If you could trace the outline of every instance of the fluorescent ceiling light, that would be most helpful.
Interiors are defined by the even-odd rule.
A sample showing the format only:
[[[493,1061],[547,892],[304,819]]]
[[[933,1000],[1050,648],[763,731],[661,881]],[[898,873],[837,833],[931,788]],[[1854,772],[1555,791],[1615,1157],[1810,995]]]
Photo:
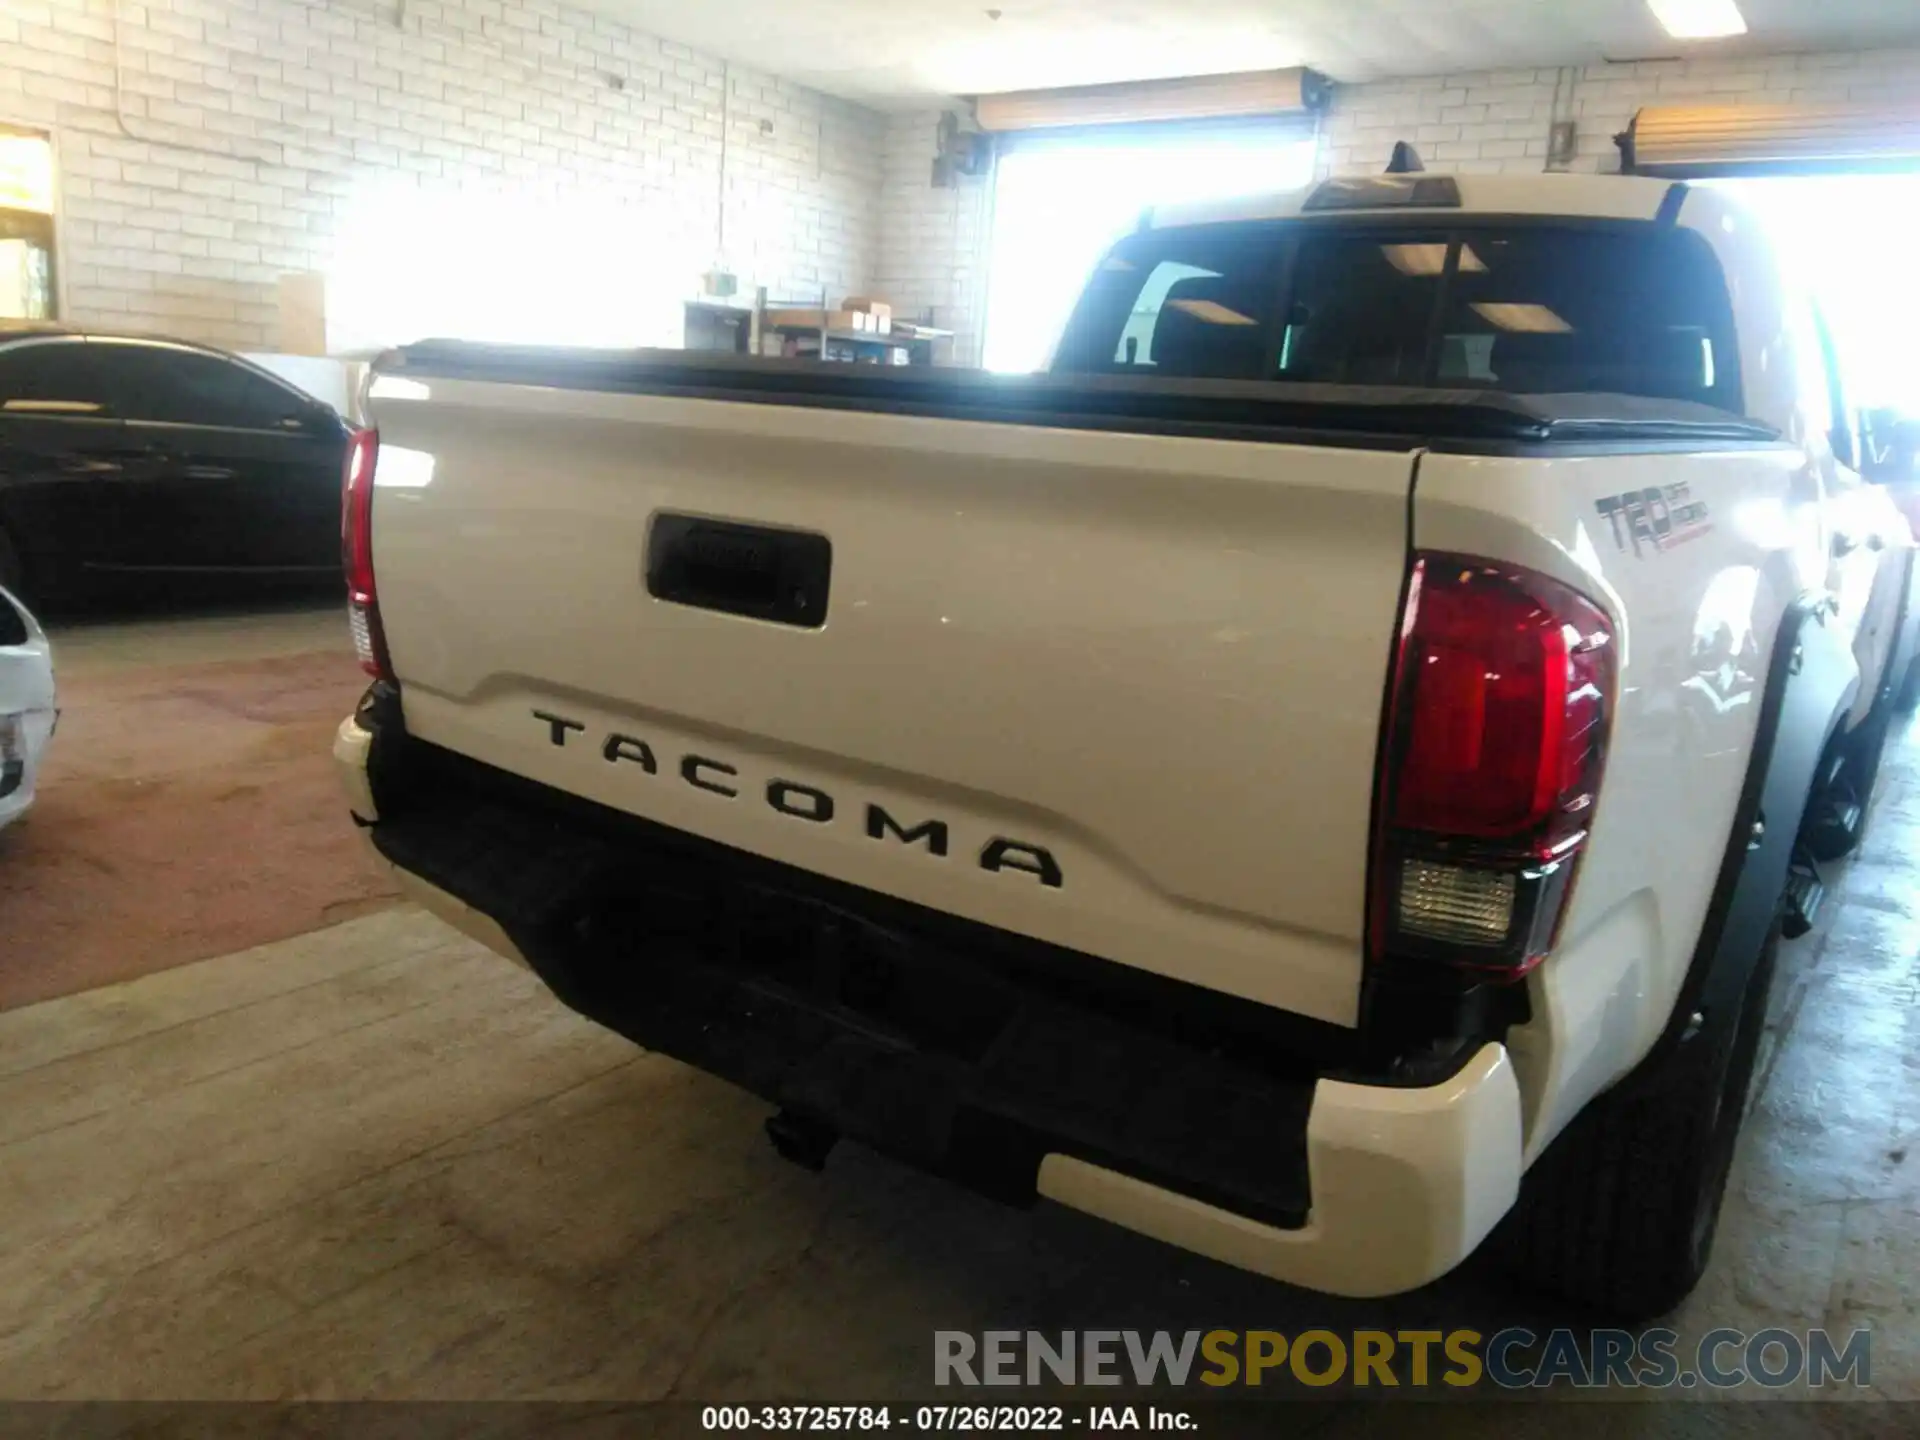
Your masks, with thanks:
[[[1253,325],[1257,323],[1254,319],[1211,300],[1203,299],[1175,299],[1169,302],[1172,307],[1204,323],[1222,325]]]
[[[1424,244],[1391,244],[1380,247],[1386,259],[1401,273],[1417,277],[1439,276],[1444,272],[1448,247],[1445,243]],[[1487,267],[1470,246],[1462,246],[1460,267],[1463,272],[1484,273]]]
[[[1410,276],[1439,276],[1444,270],[1447,251],[1447,245],[1443,244],[1404,244],[1382,245],[1382,252],[1395,269]]]
[[[1648,0],[1649,7],[1670,36],[1679,39],[1712,39],[1745,34],[1748,28],[1735,0]]]
[[[1557,334],[1572,333],[1573,327],[1547,306],[1530,303],[1473,303],[1472,309],[1489,323],[1501,330],[1518,333]]]

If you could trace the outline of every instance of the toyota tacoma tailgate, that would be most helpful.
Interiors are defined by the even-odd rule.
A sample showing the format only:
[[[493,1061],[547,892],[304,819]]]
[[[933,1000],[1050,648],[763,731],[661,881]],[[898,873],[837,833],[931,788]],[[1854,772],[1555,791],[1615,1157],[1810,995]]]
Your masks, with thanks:
[[[370,395],[379,440],[373,499],[381,623],[412,735],[540,783],[749,852],[998,928],[1339,1025],[1355,1023],[1361,977],[1371,795],[1382,698],[1407,559],[1411,448],[1193,438],[1176,427],[1041,409],[1030,381],[1011,420],[974,418],[1007,389],[978,378],[887,389],[853,409],[840,380],[795,397],[777,368],[570,358],[569,384],[536,384],[526,356],[464,347],[423,347],[384,368]]]

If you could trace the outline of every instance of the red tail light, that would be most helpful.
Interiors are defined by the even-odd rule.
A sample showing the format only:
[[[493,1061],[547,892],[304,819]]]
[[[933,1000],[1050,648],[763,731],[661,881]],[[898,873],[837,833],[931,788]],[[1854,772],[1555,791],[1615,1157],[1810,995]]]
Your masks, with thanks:
[[[350,622],[361,668],[377,679],[393,680],[380,620],[372,550],[372,512],[378,437],[374,430],[357,430],[351,434],[343,463],[342,557],[348,592]]]
[[[1370,925],[1373,956],[1437,959],[1518,977],[1538,963],[1553,943],[1599,790],[1614,689],[1615,652],[1608,618],[1591,602],[1549,578],[1510,565],[1455,555],[1423,554],[1416,559],[1402,622],[1389,715],[1382,747],[1381,812],[1376,824]]]

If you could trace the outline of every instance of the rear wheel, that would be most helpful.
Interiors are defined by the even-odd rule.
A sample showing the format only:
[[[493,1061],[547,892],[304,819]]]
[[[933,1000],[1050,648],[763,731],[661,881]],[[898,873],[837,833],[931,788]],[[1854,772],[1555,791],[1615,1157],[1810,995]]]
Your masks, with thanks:
[[[1827,778],[1811,801],[1802,830],[1806,850],[1816,862],[1837,861],[1856,850],[1866,835],[1874,790],[1894,719],[1894,707],[1883,699],[1852,734],[1837,739],[1833,756],[1823,765],[1820,773]]]
[[[1705,1272],[1747,1103],[1780,939],[1777,924],[1762,949],[1737,1007],[1704,1023],[1702,1029],[1669,1056],[1656,1074],[1597,1098],[1568,1128],[1528,1172],[1521,1199],[1496,1239],[1510,1270],[1525,1284],[1625,1320],[1644,1320],[1669,1312],[1691,1292]]]

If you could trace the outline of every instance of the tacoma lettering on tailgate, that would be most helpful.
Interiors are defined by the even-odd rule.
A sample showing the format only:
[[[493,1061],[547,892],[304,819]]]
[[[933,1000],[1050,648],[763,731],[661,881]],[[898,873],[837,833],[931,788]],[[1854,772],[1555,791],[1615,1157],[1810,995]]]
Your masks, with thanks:
[[[910,825],[895,817],[876,802],[864,803],[864,834],[873,841],[901,843],[936,858],[948,856],[951,828],[943,819],[925,819]],[[1021,871],[1051,888],[1063,887],[1063,871],[1049,849],[998,835],[983,845],[978,855],[978,867],[989,872]],[[839,808],[833,795],[814,786],[776,777],[765,784],[764,802],[777,813],[810,824],[832,823]],[[740,769],[722,758],[690,753],[678,756],[673,766],[686,785],[730,801],[741,797]],[[604,763],[638,765],[647,775],[660,775],[661,766],[653,746],[645,739],[617,732],[607,734],[597,747]],[[536,709],[531,714],[547,726],[549,739],[555,747],[568,748],[569,737],[586,735],[586,723]]]

